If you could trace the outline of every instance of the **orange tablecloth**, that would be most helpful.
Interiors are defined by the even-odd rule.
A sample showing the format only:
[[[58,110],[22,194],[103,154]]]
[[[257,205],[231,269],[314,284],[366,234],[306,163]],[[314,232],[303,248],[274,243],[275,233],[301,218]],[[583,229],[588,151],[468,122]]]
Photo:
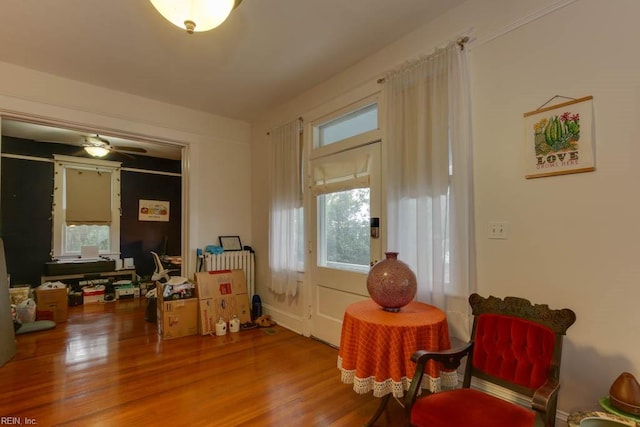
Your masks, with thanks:
[[[374,396],[379,397],[392,393],[394,397],[401,398],[409,387],[416,365],[409,358],[418,349],[435,351],[449,349],[450,343],[445,313],[436,307],[413,301],[398,312],[387,312],[370,299],[349,305],[345,310],[338,359],[342,382],[353,385],[354,390],[358,393],[363,394],[373,390]],[[438,392],[442,383],[448,386],[457,384],[457,376],[455,372],[441,372],[441,363],[430,361],[426,368],[422,386]]]

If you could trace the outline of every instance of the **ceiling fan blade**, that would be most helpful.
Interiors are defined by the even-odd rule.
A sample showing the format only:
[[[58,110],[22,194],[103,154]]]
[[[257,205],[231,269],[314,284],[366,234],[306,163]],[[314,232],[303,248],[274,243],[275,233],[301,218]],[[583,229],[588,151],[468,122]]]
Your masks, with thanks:
[[[123,151],[116,150],[112,149],[111,152],[112,155],[123,157],[121,158],[126,158],[133,161],[137,160],[136,157]]]
[[[145,149],[140,147],[130,146],[111,146],[111,149],[115,151],[124,151],[138,153],[145,153],[148,151]]]

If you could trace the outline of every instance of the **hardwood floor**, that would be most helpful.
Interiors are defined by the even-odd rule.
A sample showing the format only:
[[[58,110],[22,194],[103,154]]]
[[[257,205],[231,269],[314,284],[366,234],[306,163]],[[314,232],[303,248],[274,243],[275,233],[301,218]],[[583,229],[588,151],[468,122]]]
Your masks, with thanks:
[[[362,426],[376,410],[380,400],[370,395],[357,395],[350,386],[342,383],[336,366],[337,349],[277,326],[271,329],[256,329],[222,336],[192,336],[168,340],[158,339],[156,324],[144,321],[145,299],[70,307],[68,322],[57,324],[56,329],[17,336],[17,355],[0,369],[0,425],[18,421],[21,425],[36,424],[40,426],[257,426]],[[392,398],[389,407],[375,426],[402,426],[402,410]]]

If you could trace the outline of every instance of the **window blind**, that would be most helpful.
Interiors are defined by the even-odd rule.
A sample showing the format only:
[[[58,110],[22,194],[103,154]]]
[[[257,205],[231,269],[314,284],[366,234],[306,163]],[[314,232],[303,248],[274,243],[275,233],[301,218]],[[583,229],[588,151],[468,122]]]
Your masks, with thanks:
[[[349,190],[356,188],[364,188],[369,186],[370,177],[371,159],[367,149],[360,148],[314,160],[312,163],[312,177],[311,188],[312,194],[317,195]]]
[[[68,225],[97,224],[109,224],[111,221],[111,173],[107,171],[96,171],[81,169],[65,168],[66,188],[66,221]]]

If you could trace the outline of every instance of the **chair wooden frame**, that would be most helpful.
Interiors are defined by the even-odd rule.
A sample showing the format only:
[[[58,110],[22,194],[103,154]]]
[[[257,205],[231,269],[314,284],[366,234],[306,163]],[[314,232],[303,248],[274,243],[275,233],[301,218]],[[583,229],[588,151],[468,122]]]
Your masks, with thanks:
[[[562,348],[562,340],[567,330],[576,320],[575,313],[569,309],[552,310],[546,305],[535,305],[523,298],[509,297],[502,299],[492,296],[485,298],[477,294],[473,294],[468,298],[474,317],[471,341],[457,348],[442,352],[417,351],[413,354],[411,359],[417,364],[415,373],[404,401],[405,412],[408,425],[411,425],[411,413],[420,392],[419,387],[421,383],[427,361],[434,360],[442,363],[444,368],[449,370],[458,369],[463,358],[467,356],[462,388],[470,388],[472,378],[479,378],[486,381],[514,391],[530,399],[530,406],[536,415],[536,425],[542,425],[551,427],[555,425],[557,398],[560,385],[559,376]],[[494,314],[522,319],[545,326],[553,332],[555,339],[551,361],[544,384],[536,389],[516,384],[488,374],[476,368],[473,359],[474,341],[479,317],[484,314]],[[429,394],[421,398],[428,399]],[[461,405],[460,410],[465,410]]]

